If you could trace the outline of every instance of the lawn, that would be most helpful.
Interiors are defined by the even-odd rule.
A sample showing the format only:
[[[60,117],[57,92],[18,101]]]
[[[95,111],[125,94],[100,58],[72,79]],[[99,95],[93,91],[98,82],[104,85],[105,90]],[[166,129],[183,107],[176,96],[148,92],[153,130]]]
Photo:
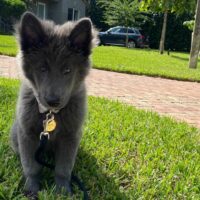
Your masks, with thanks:
[[[195,81],[200,81],[200,61],[199,64],[198,69],[188,69],[189,55],[188,53],[171,52],[169,56],[165,53],[164,55],[160,55],[157,50],[139,49],[128,49],[123,47],[101,46],[94,50],[93,58],[94,68],[103,69],[112,71],[143,75],[168,78],[173,79]]]
[[[82,179],[89,190],[90,197],[95,200],[100,199],[121,199],[125,200],[134,199],[200,199],[200,143],[199,130],[184,123],[178,123],[171,119],[166,117],[161,117],[155,113],[138,110],[133,107],[124,105],[120,103],[93,97],[89,97],[89,113],[84,128],[84,134],[78,154],[78,156],[75,166],[75,173]],[[14,110],[19,82],[5,79],[0,79],[0,161],[1,165],[0,170],[0,199],[22,199],[22,193],[24,181],[21,175],[22,170],[17,156],[15,156],[9,146],[9,131],[14,114]],[[44,179],[42,180],[43,190],[40,194],[40,200],[64,199],[63,197],[55,198],[53,191],[53,173],[45,169]],[[78,190],[74,199],[80,199],[80,194]],[[48,174],[51,178],[46,178]]]
[[[160,77],[168,78],[173,79],[193,81],[200,81],[200,64],[197,69],[188,69],[188,63],[189,55],[188,53],[172,52],[168,56],[167,54],[161,55],[156,50],[140,49],[129,49],[122,47],[101,46],[94,49],[94,53],[92,57],[93,63],[94,68],[127,73]],[[0,54],[4,54],[13,56],[16,55],[17,49],[15,40],[13,36],[0,36]]]
[[[17,51],[17,47],[15,38],[12,36],[4,35],[0,35],[0,54],[8,55],[11,56],[15,56]]]

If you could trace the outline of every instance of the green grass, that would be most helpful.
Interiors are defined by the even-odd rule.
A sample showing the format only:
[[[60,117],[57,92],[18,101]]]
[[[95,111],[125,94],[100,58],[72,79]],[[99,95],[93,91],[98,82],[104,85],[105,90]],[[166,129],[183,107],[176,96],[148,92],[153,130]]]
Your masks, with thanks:
[[[17,47],[15,38],[12,36],[4,35],[0,35],[0,54],[12,56],[15,56],[17,52]]]
[[[100,46],[94,50],[93,61],[95,68],[113,71],[120,72],[143,75],[168,78],[173,79],[195,81],[200,81],[200,66],[198,63],[198,68],[194,70],[195,69],[188,69],[189,55],[188,53],[184,53],[172,52],[168,56],[167,54],[161,55],[155,50],[141,49],[129,49],[122,47]]]
[[[75,166],[75,173],[82,179],[89,190],[90,197],[94,200],[105,199],[121,199],[125,200],[134,199],[181,199],[200,199],[200,143],[199,130],[184,123],[178,123],[171,119],[166,117],[161,117],[154,113],[138,110],[133,107],[99,98],[89,97],[89,113],[84,128],[84,134],[78,154],[78,156]],[[0,79],[0,161],[1,165],[0,170],[0,199],[4,200],[13,199],[17,200],[22,199],[22,194],[24,181],[21,174],[22,170],[18,157],[11,150],[9,144],[9,131],[13,118],[19,82],[5,79]],[[40,200],[66,199],[64,197],[56,198],[53,192],[53,174],[46,169],[42,184],[43,190],[40,194]],[[80,193],[76,190],[76,195],[73,199],[80,199]]]
[[[92,55],[94,68],[107,70],[112,71],[128,73],[133,74],[144,75],[174,79],[180,80],[195,81],[200,82],[200,64],[197,69],[189,69],[188,66],[189,54],[185,53],[171,52],[169,56],[167,54],[161,55],[156,50],[138,49],[129,49],[122,47],[101,46],[94,49],[93,57]],[[10,55],[11,56],[15,56],[17,52],[17,48],[15,38],[12,36],[6,36],[0,35],[0,54]]]

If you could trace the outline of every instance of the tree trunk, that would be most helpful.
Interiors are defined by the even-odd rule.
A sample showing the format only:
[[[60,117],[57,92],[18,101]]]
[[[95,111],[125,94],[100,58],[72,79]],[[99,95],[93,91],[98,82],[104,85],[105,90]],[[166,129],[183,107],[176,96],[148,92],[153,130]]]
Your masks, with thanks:
[[[193,69],[197,68],[198,59],[198,55],[200,47],[200,0],[198,0],[197,3],[196,10],[195,21],[194,28],[192,36],[191,48],[190,55],[189,64],[189,68],[193,68]]]
[[[128,49],[128,29],[127,27],[126,34],[126,46]]]
[[[162,53],[163,55],[164,49],[165,39],[166,33],[167,21],[168,11],[165,11],[164,14],[164,18],[163,23],[161,36],[159,50],[161,55]]]

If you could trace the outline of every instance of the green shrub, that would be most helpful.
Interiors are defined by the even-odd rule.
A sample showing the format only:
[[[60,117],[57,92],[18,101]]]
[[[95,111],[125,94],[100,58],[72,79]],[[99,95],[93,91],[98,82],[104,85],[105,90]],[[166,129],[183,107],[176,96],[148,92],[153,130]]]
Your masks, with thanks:
[[[1,0],[0,3],[0,16],[6,19],[13,17],[15,18],[19,18],[22,13],[26,10],[26,6],[24,2],[21,0]]]
[[[167,28],[165,45],[165,49],[168,50],[168,49],[178,51],[185,51],[189,52],[191,43],[191,31],[185,26],[182,24],[186,21],[189,20],[194,16],[185,14],[180,16],[176,16],[173,14],[169,14],[168,17]],[[154,49],[158,49],[160,40],[163,21],[163,14],[154,14],[149,16],[150,20],[145,23],[141,28],[144,35],[149,36],[150,47]]]

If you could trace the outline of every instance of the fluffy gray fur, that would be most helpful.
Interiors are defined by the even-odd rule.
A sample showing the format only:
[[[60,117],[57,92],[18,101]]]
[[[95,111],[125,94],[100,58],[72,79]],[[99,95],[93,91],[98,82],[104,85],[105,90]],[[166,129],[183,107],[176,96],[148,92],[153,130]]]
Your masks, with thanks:
[[[16,118],[12,128],[11,135],[12,146],[15,152],[19,153],[24,174],[26,179],[25,186],[25,190],[36,195],[39,190],[39,174],[41,167],[34,159],[34,155],[39,143],[39,136],[43,129],[43,121],[45,118],[45,111],[53,109],[60,110],[55,115],[57,126],[54,132],[50,135],[50,139],[47,150],[53,151],[55,160],[55,179],[57,191],[63,189],[71,194],[70,184],[69,186],[70,179],[82,133],[82,127],[87,106],[86,91],[84,80],[90,68],[90,60],[89,56],[92,48],[97,41],[95,31],[92,26],[91,22],[88,18],[84,18],[76,22],[68,22],[60,26],[54,24],[53,22],[40,20],[31,13],[27,12],[22,17],[20,22],[16,27],[16,34],[19,42],[20,50],[20,59],[25,78],[22,82],[17,105]],[[53,100],[53,104],[49,103]]]

